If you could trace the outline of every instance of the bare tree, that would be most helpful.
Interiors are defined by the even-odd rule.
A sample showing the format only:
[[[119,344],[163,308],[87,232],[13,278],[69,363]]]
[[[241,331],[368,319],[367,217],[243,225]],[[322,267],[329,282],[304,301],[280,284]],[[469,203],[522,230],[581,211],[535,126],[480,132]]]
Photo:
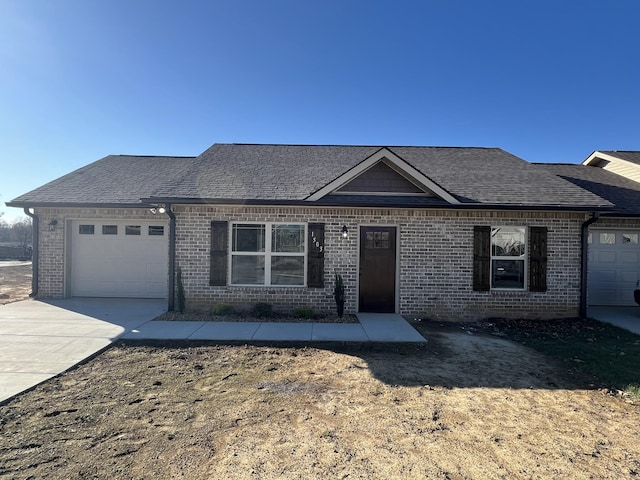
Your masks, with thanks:
[[[32,223],[30,218],[23,217],[14,221],[11,226],[13,240],[19,242],[25,248],[32,243]]]

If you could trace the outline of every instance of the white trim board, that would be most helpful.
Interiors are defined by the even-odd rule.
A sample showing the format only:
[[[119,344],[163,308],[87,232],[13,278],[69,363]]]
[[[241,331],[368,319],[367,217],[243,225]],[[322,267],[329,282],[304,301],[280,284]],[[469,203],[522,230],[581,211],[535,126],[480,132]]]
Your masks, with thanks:
[[[333,192],[354,179],[376,164],[381,161],[386,160],[388,165],[417,186],[423,189],[427,192],[431,192],[442,199],[454,205],[461,204],[458,200],[445,190],[405,161],[386,148],[382,148],[359,164],[349,170],[308,197],[304,200],[311,202],[319,200]]]

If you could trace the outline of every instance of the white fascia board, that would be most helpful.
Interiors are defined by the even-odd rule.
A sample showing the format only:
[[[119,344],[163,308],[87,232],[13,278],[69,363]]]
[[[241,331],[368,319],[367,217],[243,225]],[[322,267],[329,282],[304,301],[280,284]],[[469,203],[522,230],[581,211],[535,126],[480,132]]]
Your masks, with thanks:
[[[308,201],[316,201],[335,191],[355,178],[379,162],[385,159],[389,162],[390,166],[400,173],[407,177],[407,179],[421,188],[432,192],[437,196],[453,205],[461,203],[449,193],[402,159],[387,149],[383,148],[337,178],[305,199]]]
[[[597,151],[594,151],[586,160],[581,163],[584,165],[590,165],[597,162],[599,160],[604,160],[617,162],[621,162],[637,166],[637,164],[628,161],[612,155]]]

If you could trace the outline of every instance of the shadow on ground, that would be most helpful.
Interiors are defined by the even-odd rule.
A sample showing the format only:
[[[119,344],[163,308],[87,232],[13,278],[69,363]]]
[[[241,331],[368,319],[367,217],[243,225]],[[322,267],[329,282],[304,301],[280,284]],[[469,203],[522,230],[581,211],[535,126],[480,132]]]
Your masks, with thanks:
[[[315,361],[313,351],[332,352],[340,355],[354,357],[349,363],[349,369],[367,369],[375,379],[389,386],[422,386],[453,388],[572,389],[590,387],[589,378],[568,369],[568,367],[518,343],[496,336],[474,332],[457,325],[425,322],[414,326],[428,339],[427,345],[379,343],[269,343],[252,344],[230,343],[237,346],[253,349],[258,357],[263,352],[267,357],[275,352],[283,356],[308,356],[311,370]],[[212,342],[120,341],[121,345],[150,346],[171,349],[198,348],[209,345],[231,345],[227,343]]]

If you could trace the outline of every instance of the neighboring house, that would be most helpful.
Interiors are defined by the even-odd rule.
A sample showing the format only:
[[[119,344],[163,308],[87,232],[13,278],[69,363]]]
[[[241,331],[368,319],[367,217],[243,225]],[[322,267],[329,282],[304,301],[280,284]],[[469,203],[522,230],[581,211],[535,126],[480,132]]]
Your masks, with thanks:
[[[172,309],[176,292],[175,271],[181,268],[188,306],[206,308],[221,302],[247,306],[266,301],[278,309],[310,307],[317,311],[332,311],[334,272],[343,276],[346,288],[346,311],[396,312],[449,320],[469,320],[494,316],[541,318],[576,316],[586,308],[586,248],[589,225],[599,217],[597,225],[613,229],[611,222],[628,221],[615,216],[621,210],[615,194],[625,188],[640,185],[605,170],[584,165],[550,166],[531,164],[498,148],[266,145],[216,144],[197,157],[108,156],[7,203],[33,215],[38,238],[34,240],[34,293],[41,297],[95,296],[167,298]],[[606,195],[576,174],[559,171],[594,172],[612,181]]]
[[[590,225],[588,239],[589,250],[588,261],[588,280],[587,297],[589,305],[606,305],[629,306],[636,305],[633,292],[640,279],[640,182],[640,151],[595,151],[581,165],[571,164],[539,164],[535,166],[547,172],[554,174],[611,202],[615,207],[609,211],[602,211],[596,221]]]

